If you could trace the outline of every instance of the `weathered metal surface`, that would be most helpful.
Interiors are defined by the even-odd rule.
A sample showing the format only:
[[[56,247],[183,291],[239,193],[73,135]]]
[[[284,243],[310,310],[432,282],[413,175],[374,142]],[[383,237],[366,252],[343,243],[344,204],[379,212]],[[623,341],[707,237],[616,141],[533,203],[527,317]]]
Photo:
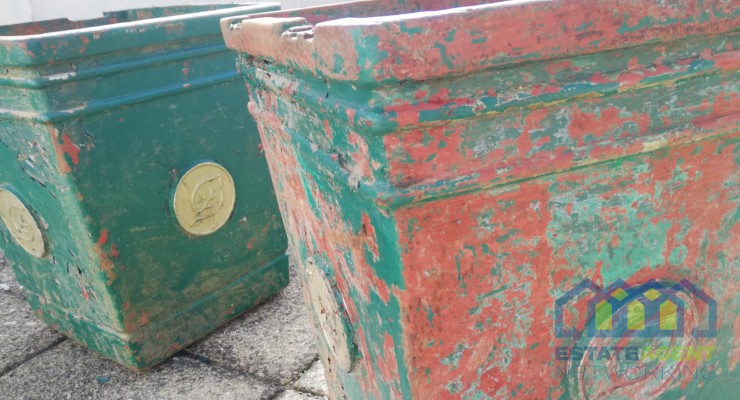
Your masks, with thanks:
[[[2,245],[36,313],[55,329],[102,354],[134,369],[148,368],[287,285],[287,244],[255,124],[243,111],[247,97],[219,31],[217,22],[225,16],[278,9],[276,4],[180,7],[119,12],[91,21],[53,21],[0,28],[0,205]]]
[[[331,316],[345,308],[358,359],[347,369],[345,353],[335,351],[344,335],[318,334],[332,398],[423,399],[464,398],[734,398],[738,380],[738,271],[740,267],[740,79],[740,2],[717,0],[564,0],[556,1],[515,1],[438,11],[434,10],[477,3],[458,1],[390,1],[366,2],[221,20],[227,45],[241,53],[239,64],[250,88],[250,110],[258,122],[285,224],[316,326],[335,331],[339,323],[327,323],[326,286],[339,289],[338,305],[327,307]],[[323,260],[333,271],[324,287],[314,282],[312,261]]]

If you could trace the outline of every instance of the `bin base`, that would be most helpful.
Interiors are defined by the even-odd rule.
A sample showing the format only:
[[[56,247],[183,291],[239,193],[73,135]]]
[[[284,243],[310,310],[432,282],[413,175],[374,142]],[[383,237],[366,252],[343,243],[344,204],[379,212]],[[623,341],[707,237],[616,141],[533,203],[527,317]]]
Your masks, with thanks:
[[[160,321],[154,321],[133,332],[126,333],[117,331],[82,318],[74,313],[51,304],[42,304],[37,294],[27,291],[28,300],[35,314],[53,329],[105,357],[113,360],[134,371],[145,370],[154,366],[185,347],[265,300],[288,285],[289,278],[288,263],[288,256],[284,255],[274,260],[263,268],[245,275],[228,285],[189,305],[173,315]]]

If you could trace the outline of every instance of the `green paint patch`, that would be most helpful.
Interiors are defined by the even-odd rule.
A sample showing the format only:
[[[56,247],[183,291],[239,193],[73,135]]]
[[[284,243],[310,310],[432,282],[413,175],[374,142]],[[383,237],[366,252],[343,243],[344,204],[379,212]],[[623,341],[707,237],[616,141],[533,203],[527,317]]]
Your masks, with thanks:
[[[458,286],[461,288],[466,288],[466,283],[465,285],[464,277],[461,270],[461,264],[460,257],[461,256],[457,255],[455,257],[455,261],[457,273]]]
[[[427,320],[429,321],[430,325],[430,326],[434,326],[433,322],[434,318],[434,314],[435,315],[433,311],[430,306],[425,306],[425,309],[427,313]]]
[[[481,314],[483,309],[491,306],[491,299],[497,297],[497,295],[504,293],[509,287],[509,285],[503,285],[500,287],[485,293],[480,294],[476,296],[476,300],[479,304],[479,305],[468,310],[469,315],[477,315]]]
[[[622,25],[618,28],[617,32],[620,34],[624,34],[638,31],[646,28],[651,27],[657,23],[654,18],[650,16],[645,16],[636,24],[632,26],[627,25],[627,20],[626,17]]]
[[[586,22],[577,27],[576,26],[576,31],[579,32],[583,31],[588,28],[592,26],[593,26],[593,21],[589,21],[587,22]]]
[[[681,245],[671,250],[668,260],[671,265],[676,266],[683,266],[687,255],[688,255],[688,250],[685,245]]]
[[[451,394],[456,394],[462,391],[463,385],[459,378],[457,378],[457,379],[445,385],[446,390]]]
[[[391,393],[390,384],[406,398],[410,397],[410,386],[407,366],[404,362],[404,351],[401,324],[394,323],[402,318],[399,300],[393,295],[387,303],[373,290],[370,293],[370,297],[367,302],[363,300],[364,296],[357,292],[354,288],[350,288],[349,296],[364,315],[372,315],[378,318],[362,319],[361,327],[365,333],[365,345],[372,352],[370,357],[381,357],[385,352],[386,335],[393,339],[393,350],[396,355],[398,363],[399,381],[392,382],[380,381],[375,381],[382,393]],[[382,376],[378,362],[373,362],[374,376]]]
[[[515,398],[520,390],[522,389],[524,385],[523,383],[519,383],[513,391],[512,389],[511,396],[513,398]]]
[[[441,364],[443,365],[450,366],[452,371],[458,368],[461,359],[464,353],[469,347],[463,344],[456,344],[455,348],[453,353],[441,359]]]
[[[492,297],[499,293],[503,292],[509,288],[509,285],[502,285],[502,286],[491,291],[477,295],[476,300],[480,302],[481,301],[487,298]]]
[[[454,64],[447,53],[447,51],[446,46],[441,44],[442,43],[437,43],[432,47],[439,49],[439,51],[441,58],[442,62],[447,68],[452,69],[454,66]]]
[[[496,243],[501,243],[505,242],[511,238],[511,237],[516,235],[522,232],[521,230],[517,229],[513,229],[506,233],[507,234],[502,235],[495,239]]]
[[[335,54],[333,59],[334,63],[333,72],[338,74],[342,73],[346,76],[346,70],[344,64],[344,59],[340,56],[337,54]]]
[[[409,27],[407,23],[403,22],[402,21],[399,25],[400,31],[405,33],[409,35],[410,36],[414,36],[420,34],[424,32],[424,29],[420,27]]]
[[[602,179],[606,181],[615,180],[605,176],[585,178],[570,189],[562,190],[559,185],[551,185],[551,200],[549,204],[553,217],[548,227],[547,237],[556,252],[560,252],[571,265],[589,269],[601,264],[604,282],[612,282],[619,278],[623,279],[629,277],[647,265],[655,267],[664,263],[662,250],[665,246],[667,231],[673,223],[659,219],[647,219],[643,216],[660,215],[660,211],[653,208],[654,201],[649,194],[639,193],[635,191],[623,190],[613,195],[606,195],[612,191],[608,183],[601,183]],[[604,168],[608,175],[618,174],[624,164],[617,162]]]
[[[694,72],[706,70],[710,69],[714,67],[714,61],[710,60],[705,60],[699,59],[701,60],[696,60],[692,61],[688,69],[689,72]]]
[[[428,146],[432,143],[434,139],[429,133],[425,131],[422,136],[420,143],[425,146]]]

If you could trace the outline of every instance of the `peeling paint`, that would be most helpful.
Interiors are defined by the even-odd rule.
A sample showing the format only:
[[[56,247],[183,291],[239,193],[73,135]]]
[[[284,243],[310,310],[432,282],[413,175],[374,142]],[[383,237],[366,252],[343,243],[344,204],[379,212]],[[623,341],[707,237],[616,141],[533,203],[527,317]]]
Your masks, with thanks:
[[[239,69],[248,82],[251,112],[257,120],[291,246],[316,328],[332,398],[425,399],[462,398],[649,398],[707,397],[730,392],[737,375],[737,295],[734,290],[740,257],[737,184],[740,165],[740,91],[737,62],[739,5],[727,1],[579,0],[503,2],[447,1],[387,1],[348,3],[239,19],[239,30],[228,29],[236,18],[221,21],[227,45],[240,53]],[[718,379],[700,380],[684,376],[674,380],[603,383],[556,373],[568,363],[555,357],[554,302],[585,278],[604,285],[620,279],[636,285],[653,279],[694,281],[718,302],[720,334],[708,342],[722,353],[708,363]],[[341,370],[319,323],[323,311],[312,298],[307,276],[307,259],[324,258],[334,274],[359,354],[355,371]],[[585,305],[578,303],[568,310],[570,323],[586,324]],[[293,27],[310,27],[310,38],[286,34]],[[705,318],[708,308],[697,305],[690,315]],[[594,365],[596,360],[578,360],[577,371]]]
[[[46,78],[51,81],[66,80],[70,78],[75,76],[77,74],[74,72],[64,72],[66,73],[61,73],[47,76]]]
[[[244,115],[248,99],[218,32],[218,19],[238,14],[278,9],[276,4],[235,6],[222,4],[157,8],[112,12],[102,18],[82,21],[59,20],[0,27],[0,170],[0,187],[13,187],[24,201],[38,225],[46,247],[29,254],[14,240],[2,246],[35,313],[54,329],[97,352],[132,369],[147,369],[285,287],[288,280],[287,245],[265,159],[256,151],[239,151],[235,149],[258,149],[259,137],[255,123]],[[173,206],[173,188],[188,169],[206,157],[228,165],[235,179],[236,201],[220,216],[223,227],[211,235],[195,238],[180,227]],[[206,209],[220,203],[216,183],[188,200],[217,199],[200,204]],[[11,238],[6,225],[0,221],[0,237]],[[239,224],[236,215],[249,219]]]

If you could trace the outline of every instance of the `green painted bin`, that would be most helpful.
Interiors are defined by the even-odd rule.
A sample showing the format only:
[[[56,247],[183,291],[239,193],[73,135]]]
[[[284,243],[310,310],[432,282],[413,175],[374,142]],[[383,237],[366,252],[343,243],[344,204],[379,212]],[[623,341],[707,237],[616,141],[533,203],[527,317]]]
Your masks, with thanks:
[[[257,120],[307,304],[313,317],[332,399],[735,399],[740,376],[740,2],[734,0],[533,0],[492,2],[469,0],[385,0],[366,1],[222,20],[227,45],[240,53],[239,61],[250,88],[250,111]]]
[[[150,367],[283,288],[288,283],[287,243],[256,127],[245,111],[247,95],[235,69],[232,54],[225,48],[217,21],[226,16],[280,9],[277,3],[139,9],[109,13],[99,19],[80,21],[59,20],[0,27],[0,220],[0,242],[35,313],[54,329],[103,355],[135,370]]]

